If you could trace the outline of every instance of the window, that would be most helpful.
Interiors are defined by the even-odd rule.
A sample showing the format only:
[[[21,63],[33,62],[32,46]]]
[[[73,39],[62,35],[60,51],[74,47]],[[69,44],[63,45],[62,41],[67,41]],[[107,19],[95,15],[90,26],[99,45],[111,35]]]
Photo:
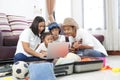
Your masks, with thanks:
[[[62,23],[64,19],[64,18],[69,17],[71,17],[71,0],[56,0],[55,11],[55,16],[56,20],[58,23]]]
[[[104,3],[106,1],[102,0],[83,0],[83,24],[85,29],[90,30],[101,30],[105,28],[105,14],[104,16],[105,12]]]

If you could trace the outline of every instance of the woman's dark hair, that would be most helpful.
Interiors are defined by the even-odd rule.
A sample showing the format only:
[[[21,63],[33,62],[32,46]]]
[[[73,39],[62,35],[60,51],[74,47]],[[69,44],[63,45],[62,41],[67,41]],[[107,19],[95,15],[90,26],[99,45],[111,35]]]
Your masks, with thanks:
[[[35,35],[39,36],[39,33],[38,26],[40,22],[45,22],[44,18],[40,16],[36,16],[31,25],[30,28]],[[41,34],[44,33],[45,29],[41,32]]]

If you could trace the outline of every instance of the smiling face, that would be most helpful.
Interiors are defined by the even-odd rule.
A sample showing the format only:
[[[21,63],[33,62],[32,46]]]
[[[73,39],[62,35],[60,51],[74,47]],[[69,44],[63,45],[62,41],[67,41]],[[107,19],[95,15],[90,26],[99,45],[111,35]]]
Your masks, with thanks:
[[[51,31],[52,35],[54,36],[58,36],[60,31],[59,28],[53,28]]]
[[[41,22],[38,24],[38,28],[40,34],[45,28],[45,22]]]
[[[65,25],[63,28],[64,34],[67,36],[71,36],[75,37],[76,33],[76,29],[72,26],[68,25]]]
[[[43,41],[44,41],[45,45],[48,45],[48,43],[52,43],[53,41],[53,36],[51,35],[46,35]]]

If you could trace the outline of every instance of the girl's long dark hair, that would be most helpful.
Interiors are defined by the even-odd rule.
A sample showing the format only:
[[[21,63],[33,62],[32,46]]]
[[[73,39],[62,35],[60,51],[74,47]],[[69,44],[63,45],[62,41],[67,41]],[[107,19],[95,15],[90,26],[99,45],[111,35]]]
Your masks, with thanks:
[[[40,16],[36,16],[31,25],[30,28],[34,34],[38,36],[39,38],[39,33],[38,26],[40,22],[45,22],[44,18]],[[44,27],[44,29],[40,34],[44,33],[45,29]]]

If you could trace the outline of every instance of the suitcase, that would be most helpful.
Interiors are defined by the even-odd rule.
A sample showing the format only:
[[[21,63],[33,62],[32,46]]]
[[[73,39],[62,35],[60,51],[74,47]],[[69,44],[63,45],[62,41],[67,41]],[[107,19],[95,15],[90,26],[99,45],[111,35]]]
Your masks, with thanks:
[[[74,70],[73,68],[74,72],[75,73],[86,72],[100,70],[103,66],[103,60],[102,60],[98,58],[92,58],[92,57],[90,58],[95,60],[87,61],[74,62]]]
[[[74,63],[69,63],[65,64],[57,65],[54,67],[54,72],[56,77],[59,76],[63,76],[72,74],[73,72]]]
[[[14,60],[12,59],[9,59],[5,60],[0,60],[0,65],[9,64],[13,64],[14,62]]]
[[[99,70],[103,67],[104,63],[103,65],[103,60],[98,58],[89,57],[90,58],[93,60],[89,61],[83,61],[71,63],[65,64],[57,65],[54,67],[54,71],[56,78],[58,76],[62,76],[69,75],[75,73],[87,72]],[[87,58],[89,58],[87,57],[82,57],[82,59]]]

